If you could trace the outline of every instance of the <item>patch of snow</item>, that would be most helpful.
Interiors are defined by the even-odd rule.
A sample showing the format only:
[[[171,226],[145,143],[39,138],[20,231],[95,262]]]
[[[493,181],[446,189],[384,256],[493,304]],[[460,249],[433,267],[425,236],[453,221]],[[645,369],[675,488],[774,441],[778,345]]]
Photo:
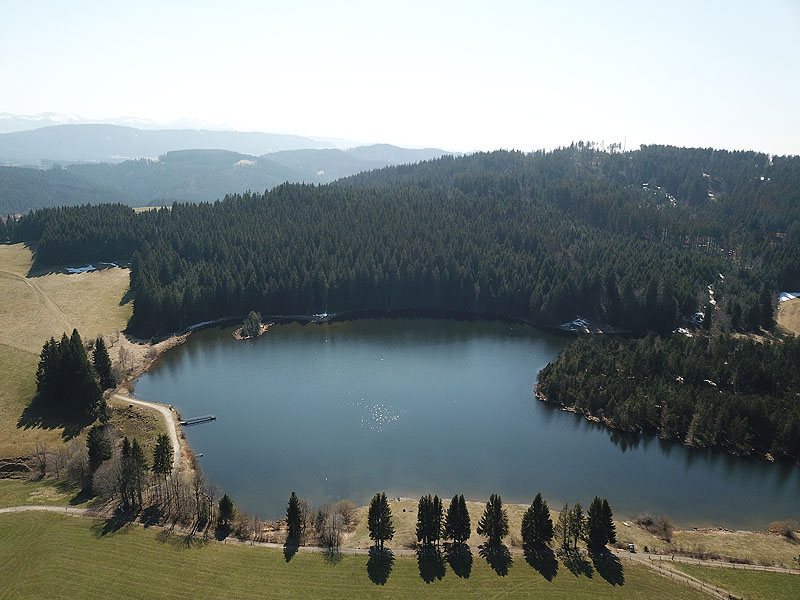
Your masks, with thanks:
[[[779,302],[783,302],[789,300],[800,298],[800,292],[782,292],[779,296]]]
[[[256,162],[248,159],[242,159],[234,164],[233,166],[252,166],[256,165]]]
[[[316,172],[317,177],[318,176],[323,176],[325,175],[325,171],[324,170],[320,170]]]
[[[688,337],[693,337],[693,335],[691,331],[686,328],[680,327],[673,331],[673,333],[679,333],[684,335]]]
[[[87,265],[87,266],[75,268],[66,268],[65,271],[70,274],[75,274],[88,272],[97,270],[93,265]]]
[[[717,387],[717,384],[711,380],[707,379],[704,379],[703,381],[708,384],[712,386]]]

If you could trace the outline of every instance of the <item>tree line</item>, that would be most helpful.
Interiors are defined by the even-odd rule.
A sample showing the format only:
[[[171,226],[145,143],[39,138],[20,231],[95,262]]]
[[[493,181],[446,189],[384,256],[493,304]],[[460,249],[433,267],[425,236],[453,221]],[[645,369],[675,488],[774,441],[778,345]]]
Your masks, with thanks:
[[[668,337],[649,336],[638,340],[601,336],[580,339],[566,346],[555,360],[540,371],[536,388],[538,397],[551,403],[576,409],[579,413],[598,418],[607,425],[623,431],[657,433],[661,438],[699,447],[715,447],[737,454],[768,454],[800,460],[800,404],[796,401],[800,388],[800,338],[760,341],[728,335],[687,337],[676,335]]]
[[[716,327],[723,330],[760,328],[766,320],[760,296],[765,289],[771,306],[778,290],[800,285],[798,205],[800,159],[658,146],[627,153],[603,152],[590,145],[578,145],[549,152],[491,152],[383,169],[324,186],[282,185],[267,193],[242,193],[211,204],[173,204],[171,208],[137,214],[121,204],[39,210],[7,224],[9,239],[37,241],[36,261],[43,265],[99,261],[131,262],[131,289],[135,296],[131,331],[147,338],[223,316],[243,316],[252,310],[265,315],[430,309],[523,319],[551,327],[580,315],[635,331],[669,332],[707,304],[709,283],[717,290]]]

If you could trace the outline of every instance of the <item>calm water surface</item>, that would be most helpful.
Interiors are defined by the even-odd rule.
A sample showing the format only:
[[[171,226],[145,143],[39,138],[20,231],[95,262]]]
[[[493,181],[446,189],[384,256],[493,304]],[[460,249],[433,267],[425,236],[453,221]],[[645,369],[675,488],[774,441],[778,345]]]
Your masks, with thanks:
[[[365,504],[375,491],[385,490],[390,497],[437,493],[447,499],[460,492],[470,499],[483,499],[498,491],[507,502],[527,503],[540,490],[553,508],[578,501],[587,506],[595,494],[609,499],[616,515],[630,517],[645,509],[656,515],[668,514],[681,526],[702,525],[753,528],[787,517],[800,518],[800,467],[737,458],[716,452],[691,450],[650,437],[623,437],[569,413],[559,411],[534,399],[533,388],[538,371],[556,356],[566,340],[522,326],[488,322],[471,323],[427,320],[362,320],[335,324],[274,326],[259,339],[236,342],[228,329],[209,329],[193,334],[185,345],[173,349],[136,383],[136,397],[175,405],[184,417],[216,413],[217,422],[185,428],[188,441],[208,476],[222,486],[242,509],[271,519],[282,516],[291,490],[318,503],[347,498]]]

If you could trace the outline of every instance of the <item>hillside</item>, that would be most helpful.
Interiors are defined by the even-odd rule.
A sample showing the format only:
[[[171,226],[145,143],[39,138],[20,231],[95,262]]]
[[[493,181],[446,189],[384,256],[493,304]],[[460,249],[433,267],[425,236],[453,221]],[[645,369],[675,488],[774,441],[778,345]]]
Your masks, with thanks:
[[[38,241],[37,261],[44,265],[66,258],[76,262],[133,260],[131,286],[137,297],[131,328],[145,337],[181,328],[182,324],[256,310],[266,314],[305,314],[359,310],[444,310],[465,314],[521,318],[542,326],[555,326],[580,316],[633,331],[670,332],[705,311],[715,330],[751,331],[770,326],[778,290],[800,288],[800,223],[797,200],[800,159],[699,149],[649,147],[622,155],[578,146],[545,153],[495,152],[380,169],[328,186],[282,185],[268,192],[233,195],[214,205],[173,204],[173,210],[136,214],[124,207],[106,206],[36,213],[9,225],[9,236],[16,241]]]
[[[69,206],[89,203],[93,204],[106,203],[123,203],[130,204],[135,202],[133,198],[124,192],[103,185],[85,178],[79,174],[59,168],[45,170],[17,167],[0,167],[0,215],[23,213],[34,209],[57,206]]]
[[[196,202],[221,200],[226,194],[270,189],[283,182],[328,183],[337,179],[373,169],[438,157],[445,153],[439,149],[415,150],[385,145],[354,148],[346,151],[335,149],[308,149],[290,150],[257,156],[221,150],[186,150],[169,152],[154,160],[142,159],[115,164],[108,163],[68,165],[67,169],[102,185],[114,188],[135,198],[137,203],[163,205],[175,200]]]

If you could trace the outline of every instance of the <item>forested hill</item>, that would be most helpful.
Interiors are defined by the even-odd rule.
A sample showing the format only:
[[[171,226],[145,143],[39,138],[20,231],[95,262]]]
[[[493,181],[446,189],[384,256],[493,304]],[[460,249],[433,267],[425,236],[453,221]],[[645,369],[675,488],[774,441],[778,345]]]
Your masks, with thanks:
[[[16,167],[0,167],[0,215],[5,216],[11,214],[23,213],[40,208],[58,206],[70,206],[89,203],[93,204],[108,203],[130,203],[134,199],[122,192],[102,185],[78,175],[57,167],[46,170]]]
[[[708,285],[715,291],[714,327],[723,329],[756,328],[769,323],[767,311],[778,290],[798,287],[800,159],[767,157],[762,154],[653,147],[630,153],[605,153],[581,145],[545,153],[495,152],[384,169],[325,186],[282,185],[265,194],[234,195],[213,204],[173,204],[172,209],[139,214],[121,205],[41,210],[8,225],[11,239],[38,240],[36,259],[41,263],[132,260],[131,285],[135,298],[131,329],[146,337],[178,329],[191,323],[256,310],[266,314],[305,314],[354,310],[439,309],[471,314],[518,317],[550,327],[580,315],[634,330],[669,331],[710,301]]]
[[[547,401],[575,409],[580,413],[601,419],[605,424],[629,432],[652,431],[662,438],[700,447],[717,447],[736,454],[771,453],[777,457],[785,456],[800,460],[800,369],[800,338],[763,343],[724,335],[711,338],[675,336],[664,338],[649,337],[638,340],[625,340],[603,336],[580,339],[563,350],[556,361],[546,366],[538,375],[537,394]]]
[[[135,199],[137,205],[163,205],[175,201],[215,201],[230,193],[239,193],[248,190],[264,191],[285,182],[327,183],[344,176],[403,162],[412,162],[442,155],[443,151],[434,149],[416,150],[383,145],[354,148],[346,151],[335,149],[296,149],[256,156],[223,150],[185,150],[169,152],[154,160],[147,159],[131,160],[116,164],[108,163],[67,165],[67,169],[101,185],[116,189]]]

